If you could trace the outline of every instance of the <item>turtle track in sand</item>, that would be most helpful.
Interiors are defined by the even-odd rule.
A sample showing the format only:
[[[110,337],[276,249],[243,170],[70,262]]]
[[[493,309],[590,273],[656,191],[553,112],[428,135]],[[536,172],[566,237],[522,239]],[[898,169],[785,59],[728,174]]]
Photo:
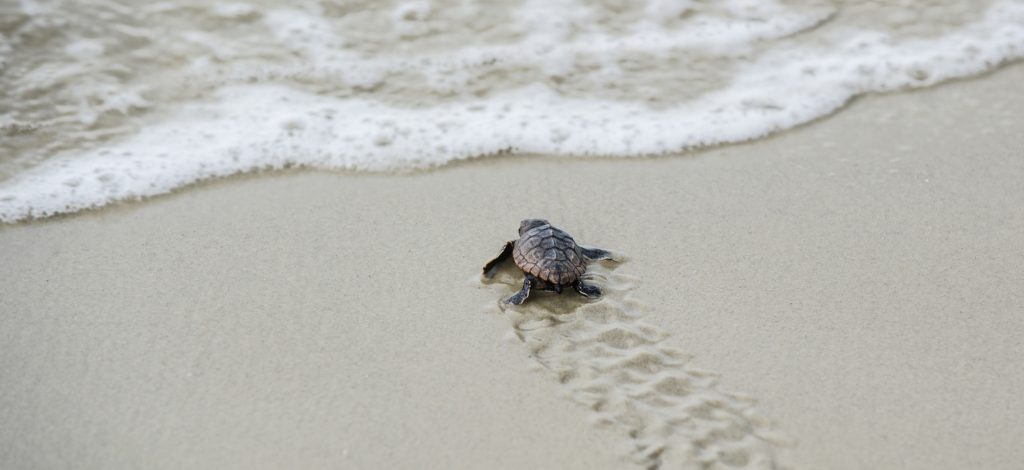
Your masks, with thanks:
[[[500,304],[487,310],[505,315],[511,322],[515,338],[526,346],[537,368],[548,373],[560,382],[566,398],[590,409],[593,424],[612,427],[626,437],[621,452],[637,465],[649,469],[785,469],[785,454],[791,443],[756,411],[753,398],[740,394],[719,390],[717,374],[687,366],[691,356],[665,344],[668,333],[641,320],[640,314],[648,308],[631,296],[639,283],[637,278],[614,272],[600,263],[592,263],[584,277],[602,288],[605,296],[593,303],[573,294],[535,296],[522,306],[508,307]],[[522,275],[517,271],[502,269],[490,283],[501,288],[501,299],[518,289]]]

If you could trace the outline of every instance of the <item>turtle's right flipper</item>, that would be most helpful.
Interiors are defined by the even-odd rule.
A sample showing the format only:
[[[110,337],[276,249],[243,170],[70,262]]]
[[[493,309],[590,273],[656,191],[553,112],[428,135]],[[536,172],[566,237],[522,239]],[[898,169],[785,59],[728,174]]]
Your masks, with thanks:
[[[494,273],[494,268],[503,261],[510,257],[512,253],[514,245],[514,241],[507,241],[500,254],[495,258],[485,264],[482,271],[482,275],[486,278],[491,278]]]
[[[609,260],[616,261],[612,253],[606,250],[601,249],[597,248],[588,248],[580,246],[580,249],[584,257],[585,257],[591,260]]]
[[[526,301],[530,294],[531,287],[533,280],[532,276],[528,275],[524,281],[522,289],[518,292],[512,296],[505,300],[505,303],[513,305],[520,305]]]
[[[595,298],[600,297],[602,293],[599,287],[589,284],[585,284],[581,281],[577,281],[574,285],[574,287],[578,293],[586,297],[591,298]]]

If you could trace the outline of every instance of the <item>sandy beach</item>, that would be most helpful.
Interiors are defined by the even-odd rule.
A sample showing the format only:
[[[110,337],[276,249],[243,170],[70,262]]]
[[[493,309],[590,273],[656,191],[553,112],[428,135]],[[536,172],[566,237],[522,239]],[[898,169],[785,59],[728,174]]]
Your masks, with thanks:
[[[861,98],[841,113],[764,140],[658,159],[583,160],[516,157],[472,161],[411,175],[356,174],[301,171],[230,178],[180,190],[168,196],[34,222],[0,226],[0,468],[539,468],[560,469],[631,468],[631,438],[620,424],[602,425],[519,334],[521,315],[567,314],[583,320],[610,307],[602,301],[574,309],[575,295],[541,296],[527,313],[501,312],[495,304],[514,287],[479,283],[479,269],[527,217],[546,217],[584,242],[626,255],[626,262],[601,268],[639,285],[627,293],[607,285],[608,303],[639,318],[633,327],[660,337],[650,343],[694,356],[687,366],[722,374],[719,388],[756,398],[756,410],[793,442],[775,447],[779,464],[799,469],[1014,469],[1024,460],[1024,370],[1019,363],[1024,354],[1024,158],[1024,67],[1016,65],[979,78],[925,90]],[[722,452],[705,462],[714,468],[751,467],[764,462]],[[697,468],[686,448],[667,448],[663,468]],[[588,367],[586,355],[573,357],[575,367]]]

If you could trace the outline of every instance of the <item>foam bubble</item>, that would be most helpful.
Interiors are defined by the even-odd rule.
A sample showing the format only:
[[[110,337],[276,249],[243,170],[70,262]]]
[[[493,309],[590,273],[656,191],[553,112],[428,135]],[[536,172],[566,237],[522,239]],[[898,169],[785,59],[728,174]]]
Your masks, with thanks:
[[[0,112],[0,221],[8,222],[101,206],[117,199],[157,195],[202,179],[256,170],[298,166],[366,171],[389,171],[430,168],[458,160],[513,152],[566,156],[630,157],[681,152],[686,149],[757,138],[828,114],[859,94],[925,86],[982,72],[1024,55],[1024,5],[1017,1],[995,0],[964,9],[962,2],[933,0],[915,9],[897,5],[764,1],[599,3],[536,1],[496,5],[446,1],[319,3],[287,8],[255,1],[218,4],[179,0],[127,9],[104,2],[54,2],[45,9],[28,1],[20,5],[21,26],[0,38],[0,86],[12,104]]]

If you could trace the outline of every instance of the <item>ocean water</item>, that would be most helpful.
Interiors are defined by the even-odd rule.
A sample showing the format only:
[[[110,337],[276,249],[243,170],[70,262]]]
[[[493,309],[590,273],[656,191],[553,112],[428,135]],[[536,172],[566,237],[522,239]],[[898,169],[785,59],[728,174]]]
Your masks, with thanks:
[[[474,1],[248,1],[11,0],[0,3],[0,222],[14,222],[160,194],[200,180],[249,171],[300,166],[361,171],[404,171],[440,166],[452,161],[510,153],[621,158],[674,153],[704,146],[754,139],[828,115],[857,95],[925,86],[986,71],[1024,56],[1024,0],[936,0],[876,2],[828,0]]]

